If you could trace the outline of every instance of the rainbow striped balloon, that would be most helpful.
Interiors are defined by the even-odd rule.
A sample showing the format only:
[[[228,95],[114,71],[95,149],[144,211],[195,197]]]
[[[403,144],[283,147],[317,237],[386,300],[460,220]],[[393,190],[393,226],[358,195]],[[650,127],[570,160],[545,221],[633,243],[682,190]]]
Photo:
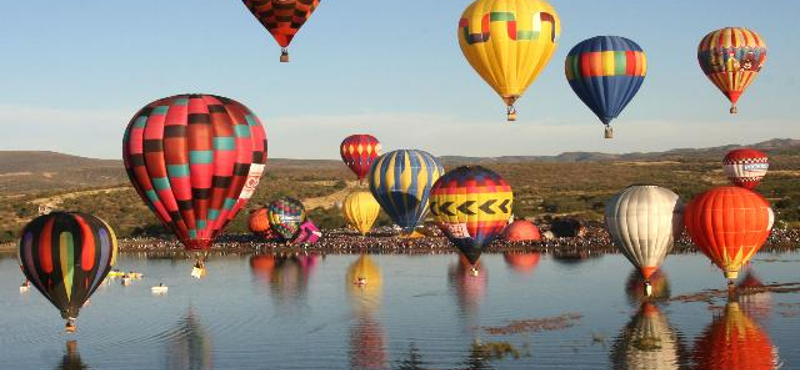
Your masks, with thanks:
[[[731,102],[730,114],[734,114],[738,112],[736,105],[741,95],[753,81],[765,63],[767,55],[767,48],[762,38],[754,31],[741,27],[727,27],[710,32],[702,39],[698,47],[697,56],[701,69],[711,81]]]
[[[29,281],[55,306],[59,309],[63,318],[69,320],[77,318],[81,307],[105,278],[116,261],[118,250],[116,237],[112,228],[104,221],[89,214],[74,212],[56,212],[35,218],[22,229],[18,258],[21,269]]]
[[[385,154],[378,158],[373,164],[369,175],[371,192],[383,209],[397,225],[403,228],[406,233],[412,233],[417,226],[422,222],[428,210],[428,199],[433,183],[444,173],[444,169],[437,159],[427,152],[419,150],[397,150]]]
[[[566,59],[565,66],[566,76],[573,90],[578,96],[597,116],[606,127],[606,138],[613,138],[613,132],[610,127],[610,122],[617,117],[637,93],[644,80],[647,70],[647,61],[645,53],[636,43],[626,38],[617,36],[597,36],[581,42],[571,49]]]

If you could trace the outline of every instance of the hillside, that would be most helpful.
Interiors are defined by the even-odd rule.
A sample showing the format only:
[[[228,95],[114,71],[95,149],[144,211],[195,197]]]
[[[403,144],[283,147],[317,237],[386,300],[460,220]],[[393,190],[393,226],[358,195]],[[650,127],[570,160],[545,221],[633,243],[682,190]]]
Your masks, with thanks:
[[[494,158],[442,157],[446,169],[463,164],[482,164],[498,172],[511,183],[515,194],[514,212],[519,217],[535,217],[544,218],[565,215],[577,215],[587,219],[600,220],[605,202],[612,194],[633,183],[651,183],[671,188],[687,199],[710,187],[728,183],[720,167],[721,157],[739,144],[721,147],[698,149],[678,149],[657,153],[604,154],[600,153],[564,153],[557,156],[504,157]],[[0,242],[14,239],[20,227],[38,213],[39,204],[55,209],[80,210],[96,214],[111,222],[121,236],[157,233],[163,230],[128,183],[121,161],[90,159],[49,152],[0,152]],[[254,208],[280,196],[289,195],[302,199],[312,208],[311,215],[322,227],[338,227],[344,224],[334,205],[342,199],[349,189],[361,186],[353,182],[355,176],[338,160],[308,160],[270,159],[265,174],[249,208]],[[770,173],[758,190],[773,203],[780,226],[786,222],[800,225],[800,187],[796,186],[800,176],[800,140],[778,139],[752,145],[770,154]],[[228,227],[231,232],[245,232],[246,215],[241,215]],[[381,222],[388,222],[384,215]]]

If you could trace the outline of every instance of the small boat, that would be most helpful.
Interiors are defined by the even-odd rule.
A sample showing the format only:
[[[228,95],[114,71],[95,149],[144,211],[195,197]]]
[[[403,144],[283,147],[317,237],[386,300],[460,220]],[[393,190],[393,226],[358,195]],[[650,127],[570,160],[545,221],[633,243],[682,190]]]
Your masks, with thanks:
[[[151,287],[151,292],[154,294],[165,294],[167,293],[169,288],[163,284],[158,284],[160,285]]]

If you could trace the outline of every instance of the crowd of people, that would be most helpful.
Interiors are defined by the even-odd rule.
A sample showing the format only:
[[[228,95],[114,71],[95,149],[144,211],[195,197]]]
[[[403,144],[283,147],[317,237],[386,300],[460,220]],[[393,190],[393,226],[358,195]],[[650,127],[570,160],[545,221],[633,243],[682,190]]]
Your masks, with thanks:
[[[220,236],[215,242],[211,252],[215,254],[242,253],[257,253],[267,251],[311,251],[329,253],[371,253],[375,254],[388,253],[417,254],[450,253],[455,249],[435,226],[429,225],[420,229],[415,238],[404,236],[397,227],[381,227],[373,229],[368,235],[363,236],[351,229],[331,229],[323,230],[323,236],[317,243],[289,243],[277,240],[264,240],[257,236],[249,234],[228,234]],[[612,253],[617,251],[603,225],[599,223],[584,223],[578,237],[558,237],[553,235],[548,224],[539,225],[543,235],[539,241],[511,242],[499,238],[488,247],[486,252],[539,252],[567,256],[586,256],[595,254]],[[181,243],[174,239],[138,237],[121,239],[121,250],[128,252],[157,252],[166,254],[184,251]],[[795,250],[800,243],[800,230],[775,228],[762,250],[776,252]],[[676,242],[673,253],[692,253],[696,250],[688,235],[684,232]]]

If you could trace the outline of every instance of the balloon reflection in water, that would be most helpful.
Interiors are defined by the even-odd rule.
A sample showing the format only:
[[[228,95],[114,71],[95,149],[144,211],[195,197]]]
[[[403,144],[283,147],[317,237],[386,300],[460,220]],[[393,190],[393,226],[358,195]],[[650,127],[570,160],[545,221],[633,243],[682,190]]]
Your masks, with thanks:
[[[183,369],[200,370],[213,369],[212,346],[210,335],[206,329],[202,326],[199,316],[195,314],[194,310],[190,308],[186,316],[181,319],[176,327],[166,334],[170,341],[167,351],[166,364],[165,368],[172,369]]]
[[[645,369],[653,370],[668,369],[684,369],[688,359],[688,354],[682,339],[671,326],[666,318],[653,303],[642,303],[638,312],[623,329],[613,345],[610,357],[614,369],[622,370]]]
[[[89,369],[89,367],[82,362],[79,352],[77,348],[77,341],[71,340],[66,342],[66,351],[61,361],[55,369],[58,370],[76,370]]]
[[[385,330],[379,321],[373,317],[380,307],[382,282],[380,268],[368,255],[361,255],[355,262],[348,267],[345,282],[346,291],[354,309],[356,320],[350,330],[350,361],[351,369],[383,369],[388,367],[388,357],[385,350],[386,335]]]
[[[541,258],[541,253],[504,253],[504,260],[515,272],[523,274],[531,274],[536,268]]]
[[[308,287],[309,279],[317,263],[318,256],[314,255],[272,255],[267,254],[263,255],[255,255],[250,258],[250,265],[252,274],[259,280],[268,284],[273,297],[278,303],[294,304],[299,299],[305,296]]]
[[[625,289],[628,301],[631,305],[636,306],[644,302],[662,302],[668,300],[671,296],[671,290],[668,277],[663,271],[659,269],[652,274],[650,278],[651,290],[651,294],[648,298],[645,291],[645,286],[642,281],[640,272],[638,268],[633,268],[627,279]]]
[[[738,302],[729,302],[726,306],[722,315],[715,315],[714,319],[694,345],[693,359],[697,368],[707,370],[717,370],[746,369],[750,370],[769,369],[775,369],[781,366],[777,348],[773,346],[767,333],[741,311]]]
[[[743,280],[737,284],[738,299],[741,306],[742,311],[752,318],[760,322],[766,321],[770,314],[772,306],[772,299],[771,292],[763,290],[764,286],[762,282],[757,277],[754,272],[750,269]]]
[[[458,306],[462,314],[472,317],[477,315],[481,300],[485,296],[488,279],[488,275],[485,267],[480,262],[474,266],[464,257],[460,256],[458,263],[451,264],[448,271],[448,276],[451,288],[453,289],[456,297]],[[472,271],[473,267],[478,270],[477,277]]]

